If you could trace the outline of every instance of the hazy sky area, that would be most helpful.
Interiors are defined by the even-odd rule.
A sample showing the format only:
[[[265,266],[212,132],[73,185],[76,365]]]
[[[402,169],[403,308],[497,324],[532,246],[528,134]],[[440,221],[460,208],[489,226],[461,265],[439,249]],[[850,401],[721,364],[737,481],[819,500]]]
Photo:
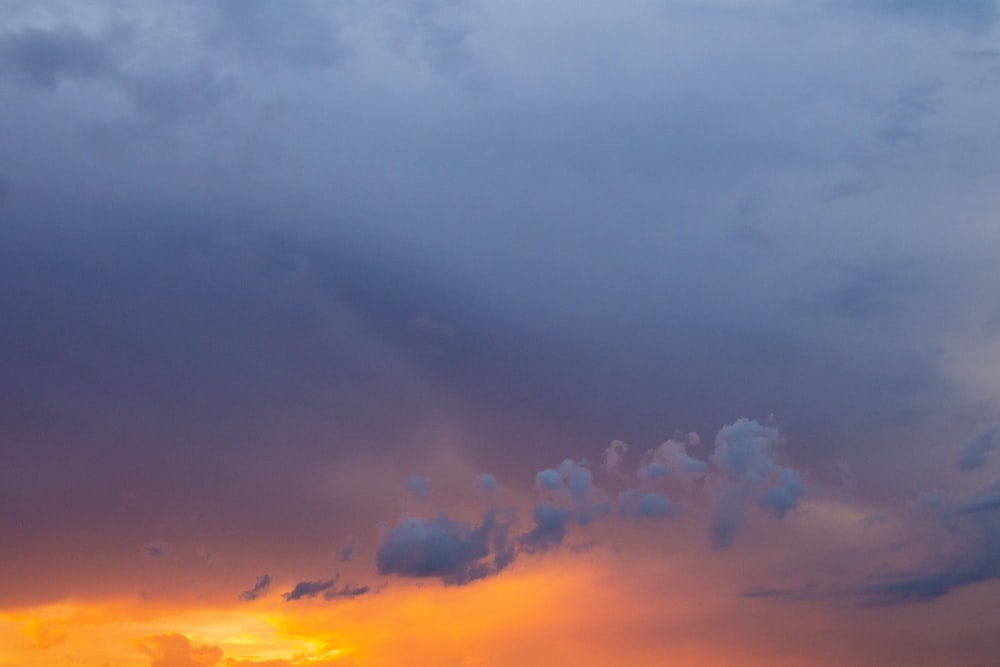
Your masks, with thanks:
[[[434,0],[6,0],[0,4],[0,572],[0,666],[225,667],[680,665],[1000,667],[1000,121],[1000,4],[995,0],[629,0],[610,2]]]

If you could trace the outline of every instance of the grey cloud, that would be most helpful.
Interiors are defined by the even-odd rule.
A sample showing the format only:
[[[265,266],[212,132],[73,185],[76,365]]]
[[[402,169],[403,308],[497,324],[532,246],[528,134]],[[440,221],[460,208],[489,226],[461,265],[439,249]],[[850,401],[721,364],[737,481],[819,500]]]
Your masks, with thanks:
[[[941,23],[974,33],[985,33],[996,22],[1000,15],[996,0],[951,0],[944,2],[936,0],[854,0],[855,5],[869,8],[875,11],[891,16],[911,17]]]
[[[468,41],[475,29],[466,17],[471,5],[463,0],[416,0],[402,3],[398,6],[399,12],[387,20],[392,36],[392,46],[399,54],[415,54],[429,66],[431,70],[444,77],[454,80],[469,89],[480,90],[486,85],[486,78]]]
[[[339,588],[332,588],[326,591],[323,596],[325,600],[346,599],[352,599],[372,592],[370,587],[366,585],[357,586],[346,583]]]
[[[270,590],[271,578],[269,574],[265,573],[257,578],[257,580],[253,587],[242,592],[239,597],[245,601],[253,601],[268,594]]]
[[[339,29],[333,15],[340,6],[336,3],[307,0],[223,0],[214,4],[215,20],[207,36],[209,43],[216,48],[235,53],[257,65],[308,66],[312,67],[333,65],[343,59],[350,51],[341,38]]]
[[[675,511],[675,506],[667,497],[658,492],[644,492],[640,490],[634,489],[620,493],[618,501],[618,511],[623,515],[641,518],[663,518],[671,516]]]
[[[561,546],[565,538],[568,523],[573,515],[569,510],[546,503],[542,503],[534,508],[533,513],[534,528],[519,538],[519,544],[527,553],[538,553],[550,550]]]
[[[994,425],[990,425],[964,442],[961,447],[956,463],[958,468],[968,470],[978,469],[984,466],[991,451],[998,446],[998,428]]]
[[[973,514],[985,512],[990,512],[1000,509],[1000,479],[989,486],[976,496],[958,504],[956,508],[957,513],[962,514]]]
[[[430,478],[416,475],[411,475],[407,481],[406,487],[413,497],[419,504],[427,501],[431,492],[431,482]]]
[[[507,536],[511,522],[496,510],[490,509],[475,526],[463,521],[450,519],[444,513],[431,520],[404,516],[396,526],[388,530],[377,552],[378,573],[420,578],[437,578],[448,584],[461,585],[496,574],[501,571],[514,560],[515,555]]]
[[[927,601],[944,596],[954,589],[1000,578],[1000,481],[996,482],[971,498],[951,503],[940,494],[926,494],[924,504],[932,507],[932,518],[938,522],[939,533],[934,535],[935,544],[934,555],[920,568],[913,571],[884,574],[872,578],[852,592],[862,597],[867,603],[877,605]]]
[[[71,26],[62,26],[48,30],[29,27],[0,36],[0,74],[6,74],[22,85],[38,88],[55,88],[61,79],[92,80],[106,77],[114,73],[117,68],[114,57],[104,40],[90,36]]]
[[[320,594],[334,587],[336,580],[335,579],[311,581],[302,581],[296,584],[291,591],[284,593],[283,597],[286,602],[294,601],[306,598],[313,598]]]
[[[618,440],[613,440],[603,454],[604,466],[606,470],[615,474],[620,474],[620,468],[623,458],[627,453],[629,448],[626,442]]]
[[[726,548],[732,545],[736,535],[744,524],[748,505],[755,500],[760,507],[779,520],[798,505],[804,488],[797,472],[790,468],[779,466],[775,461],[775,448],[782,440],[778,429],[744,418],[722,428],[716,438],[716,445],[711,461],[718,475],[712,488],[713,501],[711,533],[713,545],[718,548]]]
[[[476,477],[474,484],[476,488],[480,490],[488,496],[491,497],[496,493],[497,487],[497,481],[494,475],[487,473],[482,473]]]

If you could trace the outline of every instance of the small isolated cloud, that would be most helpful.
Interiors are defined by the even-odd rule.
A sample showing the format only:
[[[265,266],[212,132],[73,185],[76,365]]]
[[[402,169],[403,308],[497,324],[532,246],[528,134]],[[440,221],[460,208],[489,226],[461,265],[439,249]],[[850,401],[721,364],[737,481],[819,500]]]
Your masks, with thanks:
[[[265,596],[269,593],[271,582],[271,576],[266,573],[258,577],[254,586],[244,591],[240,595],[240,599],[247,601],[252,601]]]
[[[775,449],[782,439],[777,429],[743,418],[719,431],[711,460],[716,473],[713,486],[713,504],[711,529],[713,545],[719,548],[730,547],[744,523],[748,506],[754,502],[771,516],[780,519],[796,507],[804,491],[804,487],[796,470],[780,466],[774,461]]]
[[[336,579],[321,581],[302,581],[296,584],[291,591],[283,594],[284,600],[288,602],[305,598],[310,599],[332,588],[336,584]]]
[[[135,642],[138,650],[150,659],[149,667],[213,667],[221,661],[224,653],[218,647],[205,645],[199,646],[193,645],[189,638],[184,635],[170,632],[166,634],[149,636]]]
[[[484,473],[477,476],[474,485],[476,489],[490,497],[496,494],[497,487],[497,482],[494,475],[488,473]]]
[[[421,477],[414,474],[408,480],[406,486],[407,489],[418,503],[423,503],[428,499],[431,491],[431,480],[427,477]]]
[[[629,448],[628,444],[620,440],[614,440],[604,452],[603,457],[605,469],[614,474],[620,474],[620,469],[623,459]]]
[[[959,469],[968,470],[979,469],[985,465],[989,454],[998,444],[998,431],[997,426],[991,424],[964,442],[961,447],[956,463]]]
[[[620,493],[618,500],[618,511],[621,515],[642,518],[663,518],[668,517],[674,513],[675,507],[671,501],[663,494],[656,492],[644,492],[638,489],[633,489]]]
[[[444,514],[432,519],[426,519],[404,516],[398,525],[388,531],[377,553],[378,573],[421,578],[437,578],[448,584],[461,585],[496,574],[512,562],[516,554],[507,538],[510,522],[494,508],[485,513],[478,525],[474,526],[467,522],[451,519]]]
[[[344,543],[340,548],[339,553],[341,562],[349,562],[352,558],[354,553],[359,545],[359,537],[351,535],[346,538]]]

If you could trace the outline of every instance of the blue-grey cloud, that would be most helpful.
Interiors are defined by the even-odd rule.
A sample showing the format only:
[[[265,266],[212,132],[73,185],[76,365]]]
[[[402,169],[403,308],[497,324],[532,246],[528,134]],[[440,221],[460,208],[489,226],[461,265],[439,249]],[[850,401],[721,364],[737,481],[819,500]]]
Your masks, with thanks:
[[[535,525],[532,530],[520,536],[518,541],[521,548],[528,553],[538,553],[547,551],[561,546],[565,538],[567,530],[567,525],[573,515],[572,511],[546,503],[541,503],[534,508],[532,517]]]
[[[779,520],[796,507],[804,491],[804,487],[797,472],[790,468],[779,466],[775,461],[775,449],[782,439],[777,429],[745,418],[725,427],[717,434],[715,450],[711,458],[712,464],[718,475],[713,488],[712,531],[712,544],[719,548],[731,547],[737,533],[743,526],[749,504],[753,502]]]
[[[644,492],[637,489],[621,492],[618,499],[618,510],[620,514],[642,518],[662,518],[671,516],[675,511],[675,506],[666,496],[658,492]]]
[[[352,599],[372,592],[371,586],[363,585],[353,585],[346,583],[338,588],[334,587],[324,592],[323,597],[325,600],[348,599]]]
[[[413,497],[419,504],[427,501],[431,492],[431,480],[427,477],[423,477],[414,474],[409,477],[407,481],[406,487]]]
[[[477,525],[449,518],[445,514],[429,519],[404,516],[397,525],[388,530],[377,552],[376,560],[379,573],[421,578],[436,578],[448,584],[460,585],[497,574],[514,561],[515,553],[507,535],[511,521],[497,510],[492,509],[485,513]]]
[[[298,582],[291,591],[286,592],[282,596],[286,602],[294,601],[302,599],[310,599],[333,588],[336,582],[336,578],[327,580],[305,581]]]
[[[998,446],[998,428],[994,425],[989,425],[963,443],[956,462],[958,468],[968,470],[978,469],[984,466],[991,451]]]
[[[268,594],[270,590],[271,578],[269,574],[265,573],[257,578],[256,583],[250,588],[240,593],[240,599],[247,601],[253,601]]]
[[[10,76],[18,83],[26,86],[50,89],[56,87],[61,79],[80,80],[92,80],[106,77],[116,71],[117,65],[112,51],[104,40],[93,37],[70,25],[65,25],[51,29],[27,27],[0,35],[0,75]]]

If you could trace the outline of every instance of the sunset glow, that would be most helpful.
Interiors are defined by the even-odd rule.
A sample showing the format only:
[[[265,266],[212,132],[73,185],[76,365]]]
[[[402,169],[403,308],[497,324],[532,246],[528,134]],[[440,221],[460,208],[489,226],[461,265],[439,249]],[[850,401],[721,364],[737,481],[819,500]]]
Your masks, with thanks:
[[[1000,0],[618,0],[610,2],[441,0],[5,0],[0,3],[0,564],[0,667],[1000,667],[1000,263],[996,259],[1000,229]]]

